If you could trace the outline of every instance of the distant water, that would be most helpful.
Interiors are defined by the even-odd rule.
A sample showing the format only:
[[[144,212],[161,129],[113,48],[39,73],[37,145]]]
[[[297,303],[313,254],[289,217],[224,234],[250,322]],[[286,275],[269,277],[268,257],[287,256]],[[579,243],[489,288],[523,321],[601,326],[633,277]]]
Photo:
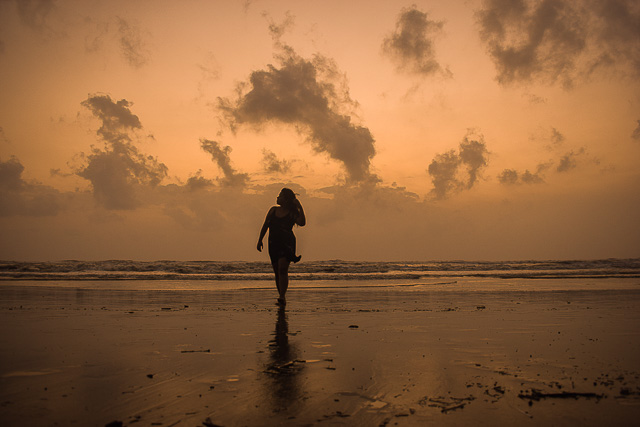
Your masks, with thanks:
[[[358,280],[371,281],[435,279],[454,280],[461,278],[542,279],[625,278],[640,278],[640,258],[627,259],[582,260],[560,261],[521,261],[487,262],[451,261],[437,262],[358,262],[337,260],[323,261],[305,261],[291,265],[290,274],[292,280],[317,281],[343,281]],[[274,280],[271,265],[266,262],[173,261],[135,261],[125,260],[85,261],[70,260],[55,262],[22,262],[0,261],[0,280],[42,280],[47,281],[112,280],[162,280],[253,281]]]

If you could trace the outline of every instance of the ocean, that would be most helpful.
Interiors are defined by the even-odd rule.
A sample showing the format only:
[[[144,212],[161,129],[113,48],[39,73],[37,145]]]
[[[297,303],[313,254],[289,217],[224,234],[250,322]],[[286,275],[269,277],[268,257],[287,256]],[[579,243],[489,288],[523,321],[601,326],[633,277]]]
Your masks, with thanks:
[[[627,259],[571,260],[478,262],[462,261],[394,262],[363,262],[336,260],[322,261],[304,261],[290,266],[290,279],[297,285],[316,286],[321,282],[326,286],[339,283],[343,286],[353,286],[356,282],[380,286],[393,284],[402,285],[437,283],[486,282],[495,283],[502,281],[526,281],[532,283],[537,279],[573,280],[578,279],[640,279],[640,258]],[[0,281],[49,281],[66,282],[89,281],[98,283],[102,281],[163,281],[189,283],[199,288],[198,282],[209,282],[207,286],[216,287],[215,283],[241,282],[248,287],[252,282],[273,281],[272,266],[267,262],[177,261],[143,261],[121,260],[89,261],[67,260],[51,262],[28,262],[0,261]]]

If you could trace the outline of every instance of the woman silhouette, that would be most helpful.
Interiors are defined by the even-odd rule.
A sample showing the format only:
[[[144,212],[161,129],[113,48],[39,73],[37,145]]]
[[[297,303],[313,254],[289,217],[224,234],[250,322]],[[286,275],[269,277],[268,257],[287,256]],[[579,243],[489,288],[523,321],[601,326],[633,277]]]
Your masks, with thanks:
[[[290,263],[299,261],[302,256],[296,256],[296,239],[292,230],[294,223],[302,227],[307,223],[304,211],[294,192],[288,188],[283,188],[279,194],[276,201],[277,205],[270,208],[267,214],[258,239],[257,250],[261,252],[263,247],[262,240],[269,229],[268,250],[275,276],[276,285],[279,293],[278,304],[282,307],[286,305],[285,295],[288,287],[288,271]]]

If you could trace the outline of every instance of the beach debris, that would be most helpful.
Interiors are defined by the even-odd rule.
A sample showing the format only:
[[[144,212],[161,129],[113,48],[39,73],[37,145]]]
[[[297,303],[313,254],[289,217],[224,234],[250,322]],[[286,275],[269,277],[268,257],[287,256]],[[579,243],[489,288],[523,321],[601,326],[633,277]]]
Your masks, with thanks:
[[[620,396],[618,397],[640,396],[640,387],[636,387],[635,391],[630,388],[626,387],[622,387],[620,390]]]
[[[154,376],[154,374],[149,374],[145,375],[148,376],[146,377],[152,379]]]
[[[213,423],[213,422],[210,417],[207,417],[202,423],[203,426],[206,427],[223,427],[223,426]]]
[[[478,310],[482,310],[486,309],[486,306],[484,305],[479,305],[475,308]]]
[[[328,420],[334,418],[346,418],[351,416],[348,414],[344,414],[344,413],[340,411],[336,411],[335,413],[327,415],[323,415],[323,419],[318,419],[318,422],[325,421],[323,420]]]
[[[570,399],[587,398],[587,399],[591,398],[600,399],[605,397],[604,395],[591,392],[569,392],[565,391],[561,392],[544,392],[540,390],[532,388],[531,390],[524,392],[521,391],[518,395],[519,398],[524,399],[528,399],[531,406],[532,401],[539,401],[542,399],[551,398]]]
[[[275,375],[291,375],[297,372],[302,367],[301,365],[306,363],[306,360],[301,360],[297,359],[281,364],[272,364],[267,367],[263,372],[268,374]]]
[[[164,311],[170,311],[173,309],[169,307],[162,307],[161,310]]]
[[[426,396],[419,400],[418,404],[422,406],[426,406],[438,408],[440,409],[442,413],[447,413],[458,409],[462,409],[468,404],[476,398],[470,394],[468,397],[450,397],[448,398],[439,396],[441,397],[430,398]]]
[[[181,353],[209,353],[211,352],[210,349],[201,349],[197,350],[181,350]]]
[[[359,326],[354,324],[352,325],[350,325],[349,328],[354,329],[360,328],[359,327]]]
[[[105,427],[122,427],[124,422],[116,420],[111,422],[110,422],[105,425]]]

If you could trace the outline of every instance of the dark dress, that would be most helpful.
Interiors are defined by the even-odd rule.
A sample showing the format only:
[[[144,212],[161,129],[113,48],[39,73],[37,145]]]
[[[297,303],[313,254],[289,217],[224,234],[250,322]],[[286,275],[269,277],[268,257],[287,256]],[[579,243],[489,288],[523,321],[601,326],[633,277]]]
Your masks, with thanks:
[[[272,264],[276,264],[280,258],[285,258],[294,263],[300,260],[302,256],[296,256],[296,239],[292,229],[295,223],[295,219],[291,212],[283,217],[278,217],[274,211],[269,220],[269,237],[268,235],[269,254]]]

